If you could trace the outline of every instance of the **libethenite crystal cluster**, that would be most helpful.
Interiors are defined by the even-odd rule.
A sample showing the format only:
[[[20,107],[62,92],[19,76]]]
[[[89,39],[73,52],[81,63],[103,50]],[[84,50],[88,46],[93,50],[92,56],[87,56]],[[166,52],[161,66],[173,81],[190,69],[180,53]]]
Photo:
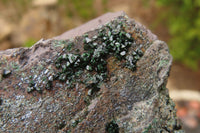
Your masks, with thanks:
[[[117,60],[121,62],[121,67],[129,69],[134,72],[137,68],[136,63],[143,55],[142,45],[136,45],[136,41],[131,33],[127,31],[127,24],[126,19],[122,18],[124,19],[114,20],[110,22],[106,25],[101,26],[99,29],[96,29],[94,35],[90,32],[86,33],[82,36],[77,37],[72,40],[53,40],[49,41],[49,46],[54,54],[46,59],[45,58],[36,64],[33,64],[30,71],[26,72],[22,71],[20,67],[16,67],[16,63],[13,65],[5,67],[8,68],[13,68],[13,69],[3,72],[3,79],[7,77],[6,75],[12,76],[13,74],[17,76],[20,80],[15,88],[19,88],[26,89],[28,93],[36,90],[37,92],[42,93],[44,89],[50,90],[58,88],[72,88],[78,83],[85,85],[85,87],[89,89],[88,94],[91,95],[100,90],[100,84],[109,80],[110,75],[108,73],[107,62],[108,58],[113,57]]]
[[[73,87],[80,77],[85,80],[78,81],[84,84],[89,88],[93,88],[90,93],[92,94],[96,91],[100,89],[98,84],[108,79],[107,61],[108,57],[113,56],[120,61],[125,60],[124,66],[132,70],[132,71],[136,70],[136,63],[143,55],[143,51],[139,47],[131,53],[127,55],[130,45],[135,45],[135,41],[131,34],[125,31],[125,26],[122,22],[117,24],[114,22],[106,25],[98,30],[98,35],[90,37],[86,33],[84,36],[84,52],[81,54],[79,54],[80,49],[76,49],[76,53],[70,52],[76,44],[71,41],[64,41],[66,45],[63,51],[64,51],[57,59],[55,63],[56,68],[60,71],[54,76],[54,79],[57,79],[62,82],[66,82],[68,87]]]

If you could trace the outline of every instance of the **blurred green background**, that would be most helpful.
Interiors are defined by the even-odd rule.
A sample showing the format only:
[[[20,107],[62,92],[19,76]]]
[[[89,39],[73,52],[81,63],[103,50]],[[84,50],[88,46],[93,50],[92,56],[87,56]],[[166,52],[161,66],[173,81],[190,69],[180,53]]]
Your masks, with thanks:
[[[179,61],[190,67],[195,70],[199,69],[198,68],[199,61],[200,57],[200,1],[198,0],[157,0],[157,4],[160,6],[166,7],[166,11],[162,12],[161,15],[165,16],[167,22],[167,26],[171,37],[168,41],[169,46],[172,54],[174,58],[174,60]]]
[[[9,48],[22,47],[31,47],[36,42],[42,38],[46,39],[54,37],[59,35],[66,31],[76,27],[86,22],[107,12],[125,11],[130,18],[133,18],[144,25],[157,35],[159,39],[167,42],[174,60],[167,86],[171,93],[173,89],[178,91],[185,90],[193,91],[200,95],[200,21],[200,0],[0,0],[0,50],[4,50]],[[194,102],[196,100],[199,107],[198,113],[199,117],[196,122],[200,121],[200,98],[198,99],[193,99]],[[190,130],[195,133],[200,127],[197,123],[195,130]],[[177,108],[179,111],[179,106],[177,102]],[[186,123],[185,125],[189,127]]]

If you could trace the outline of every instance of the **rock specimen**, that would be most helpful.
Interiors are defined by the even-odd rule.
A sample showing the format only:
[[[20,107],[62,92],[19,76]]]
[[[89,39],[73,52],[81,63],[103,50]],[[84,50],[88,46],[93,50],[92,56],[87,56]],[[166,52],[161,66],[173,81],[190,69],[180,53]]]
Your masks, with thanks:
[[[156,36],[140,24],[129,18],[122,12],[110,13],[104,15],[62,35],[48,40],[41,40],[30,48],[24,48],[12,49],[0,52],[0,117],[0,132],[44,132],[53,133],[57,132],[64,133],[76,132],[87,133],[93,132],[94,133],[126,133],[141,132],[145,133],[150,132],[183,132],[177,119],[173,101],[169,98],[168,91],[165,86],[167,81],[172,60],[166,44],[162,41],[158,40]]]

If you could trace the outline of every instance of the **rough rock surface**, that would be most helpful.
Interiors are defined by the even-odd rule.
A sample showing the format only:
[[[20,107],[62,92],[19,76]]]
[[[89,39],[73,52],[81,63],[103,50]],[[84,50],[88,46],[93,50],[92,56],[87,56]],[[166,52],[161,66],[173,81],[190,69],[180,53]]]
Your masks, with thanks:
[[[67,132],[80,132],[87,133],[91,132],[126,133],[141,132],[145,133],[150,132],[183,132],[177,118],[173,101],[169,98],[168,91],[165,86],[168,78],[172,59],[167,46],[163,41],[158,40],[156,36],[140,24],[129,18],[122,12],[106,14],[80,27],[49,40],[41,40],[30,48],[25,48],[11,49],[4,51],[0,51],[0,124],[0,132],[44,132],[53,133],[58,132],[62,133]]]

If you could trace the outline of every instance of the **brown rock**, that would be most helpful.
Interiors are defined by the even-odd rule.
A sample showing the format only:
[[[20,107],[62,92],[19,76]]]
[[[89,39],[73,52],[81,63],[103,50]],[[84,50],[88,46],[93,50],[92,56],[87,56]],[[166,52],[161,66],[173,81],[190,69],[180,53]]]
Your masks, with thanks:
[[[181,127],[177,119],[173,101],[169,98],[168,91],[165,87],[172,60],[166,44],[160,40],[148,30],[140,24],[129,18],[122,12],[106,14],[60,36],[47,40],[41,40],[31,48],[22,48],[3,51],[0,52],[1,68],[0,96],[1,98],[0,113],[1,117],[0,122],[0,132],[61,132],[106,132],[111,133],[126,132],[182,132]]]

